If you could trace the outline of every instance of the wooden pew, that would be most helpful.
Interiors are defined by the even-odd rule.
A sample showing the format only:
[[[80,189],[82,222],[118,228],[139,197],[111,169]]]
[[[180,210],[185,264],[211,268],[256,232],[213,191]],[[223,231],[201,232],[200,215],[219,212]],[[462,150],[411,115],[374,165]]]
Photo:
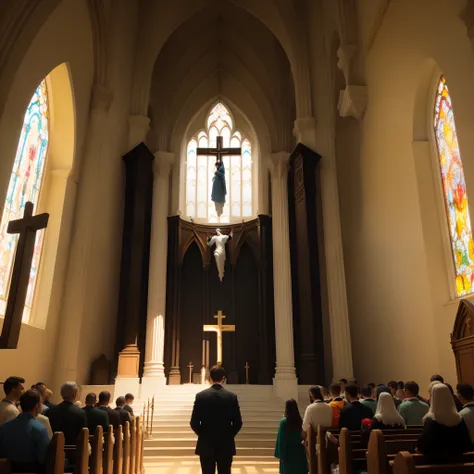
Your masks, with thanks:
[[[308,462],[309,474],[318,474],[318,458],[316,452],[317,440],[318,434],[314,431],[312,427],[310,426],[307,431],[307,454]],[[319,425],[318,429],[318,433],[320,432],[321,428]]]
[[[60,432],[55,432],[50,444],[48,450],[46,457],[46,472],[49,474],[63,474],[65,466],[65,440],[64,433]],[[0,474],[3,474],[1,470]]]
[[[130,474],[136,474],[136,465],[137,445],[136,440],[137,442],[136,433],[136,422],[134,418],[132,418],[130,424]]]
[[[130,424],[128,421],[124,423],[123,430],[123,453],[122,460],[123,458],[122,464],[123,462],[122,469],[122,474],[130,474]]]
[[[113,432],[111,426],[108,431],[105,435],[104,442],[103,465],[103,474],[113,474],[113,457],[114,449]]]
[[[0,474],[11,474],[11,463],[9,459],[1,458],[0,459]]]
[[[136,474],[142,474],[144,471],[143,461],[144,439],[144,434],[143,430],[142,421],[140,417],[136,417],[137,429],[137,451],[136,460]]]
[[[429,464],[418,464],[416,463],[413,455],[407,452],[401,452],[396,455],[394,464],[393,465],[393,474],[455,474],[474,473],[474,462],[451,464],[427,465]]]
[[[123,464],[123,451],[122,430],[122,426],[118,426],[120,427],[115,428],[114,433],[115,440],[113,452],[113,474],[122,474]]]
[[[103,431],[103,427],[99,425],[96,429],[95,434],[91,440],[91,445],[92,449],[90,467],[90,474],[103,474],[103,446],[104,442]]]
[[[65,453],[72,452],[74,453],[75,464],[74,467],[74,474],[88,474],[89,466],[89,432],[87,428],[83,428],[78,437],[76,446],[65,446]]]

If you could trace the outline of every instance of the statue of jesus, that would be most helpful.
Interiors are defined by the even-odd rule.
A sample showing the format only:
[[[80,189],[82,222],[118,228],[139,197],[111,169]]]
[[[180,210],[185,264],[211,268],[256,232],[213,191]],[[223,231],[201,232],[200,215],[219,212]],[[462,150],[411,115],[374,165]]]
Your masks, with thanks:
[[[215,205],[217,215],[219,219],[222,214],[225,203],[226,192],[225,171],[224,165],[222,161],[218,159],[215,164],[216,170],[214,174],[213,181],[212,189],[211,198]]]
[[[222,234],[220,229],[216,229],[216,235],[208,238],[207,245],[211,247],[215,245],[214,255],[218,272],[219,279],[222,282],[224,275],[224,269],[225,265],[226,255],[225,244],[233,238],[233,234],[231,231],[229,235]]]

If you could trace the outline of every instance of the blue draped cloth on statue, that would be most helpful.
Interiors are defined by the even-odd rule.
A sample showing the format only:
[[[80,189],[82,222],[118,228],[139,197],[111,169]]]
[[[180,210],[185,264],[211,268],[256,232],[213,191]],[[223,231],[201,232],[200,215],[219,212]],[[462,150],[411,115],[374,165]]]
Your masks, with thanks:
[[[224,165],[223,163],[217,168],[213,178],[213,183],[211,196],[211,200],[216,203],[225,203],[226,189],[225,174],[225,170]]]

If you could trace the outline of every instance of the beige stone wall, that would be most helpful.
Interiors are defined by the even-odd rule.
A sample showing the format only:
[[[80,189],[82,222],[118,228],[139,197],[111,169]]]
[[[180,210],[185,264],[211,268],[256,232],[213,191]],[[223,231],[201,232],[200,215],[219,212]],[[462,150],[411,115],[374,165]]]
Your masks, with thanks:
[[[453,297],[452,267],[433,139],[432,122],[434,88],[441,72],[445,75],[452,96],[471,209],[474,201],[474,138],[472,130],[474,124],[472,79],[474,75],[473,55],[465,27],[458,15],[465,2],[436,0],[429,2],[391,2],[370,51],[366,49],[365,70],[369,94],[368,108],[362,124],[362,144],[360,160],[352,161],[350,153],[338,153],[338,166],[342,184],[340,190],[347,281],[355,370],[357,377],[363,381],[386,382],[391,378],[404,380],[411,378],[426,384],[431,373],[440,372],[452,383],[456,382],[454,359],[449,342],[457,305]],[[372,30],[373,15],[365,18],[361,14],[362,32]],[[360,1],[358,10],[363,13],[366,2]]]

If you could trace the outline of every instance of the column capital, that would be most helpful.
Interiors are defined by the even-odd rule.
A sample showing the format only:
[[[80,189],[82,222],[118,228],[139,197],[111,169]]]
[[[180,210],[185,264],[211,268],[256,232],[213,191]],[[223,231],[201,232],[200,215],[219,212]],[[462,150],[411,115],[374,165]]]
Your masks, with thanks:
[[[290,155],[291,154],[285,151],[282,151],[270,154],[268,160],[268,167],[270,171],[272,179],[279,179],[285,177],[288,171]]]
[[[92,89],[91,104],[91,108],[95,110],[99,109],[100,110],[108,111],[112,103],[113,98],[114,94],[112,90],[100,84],[94,84]]]
[[[174,163],[174,153],[159,150],[154,153],[153,172],[155,178],[160,177],[169,177],[170,172],[172,167]]]
[[[348,85],[340,94],[338,108],[341,117],[353,117],[359,120],[363,118],[367,105],[368,97],[367,86],[362,86]]]
[[[297,140],[297,142],[301,143],[307,146],[312,149],[316,149],[316,119],[310,115],[309,117],[305,117],[297,118],[294,122],[293,134]]]
[[[148,116],[142,115],[130,115],[129,118],[129,142],[128,140],[129,149],[132,149],[145,140],[150,128],[150,120]]]

